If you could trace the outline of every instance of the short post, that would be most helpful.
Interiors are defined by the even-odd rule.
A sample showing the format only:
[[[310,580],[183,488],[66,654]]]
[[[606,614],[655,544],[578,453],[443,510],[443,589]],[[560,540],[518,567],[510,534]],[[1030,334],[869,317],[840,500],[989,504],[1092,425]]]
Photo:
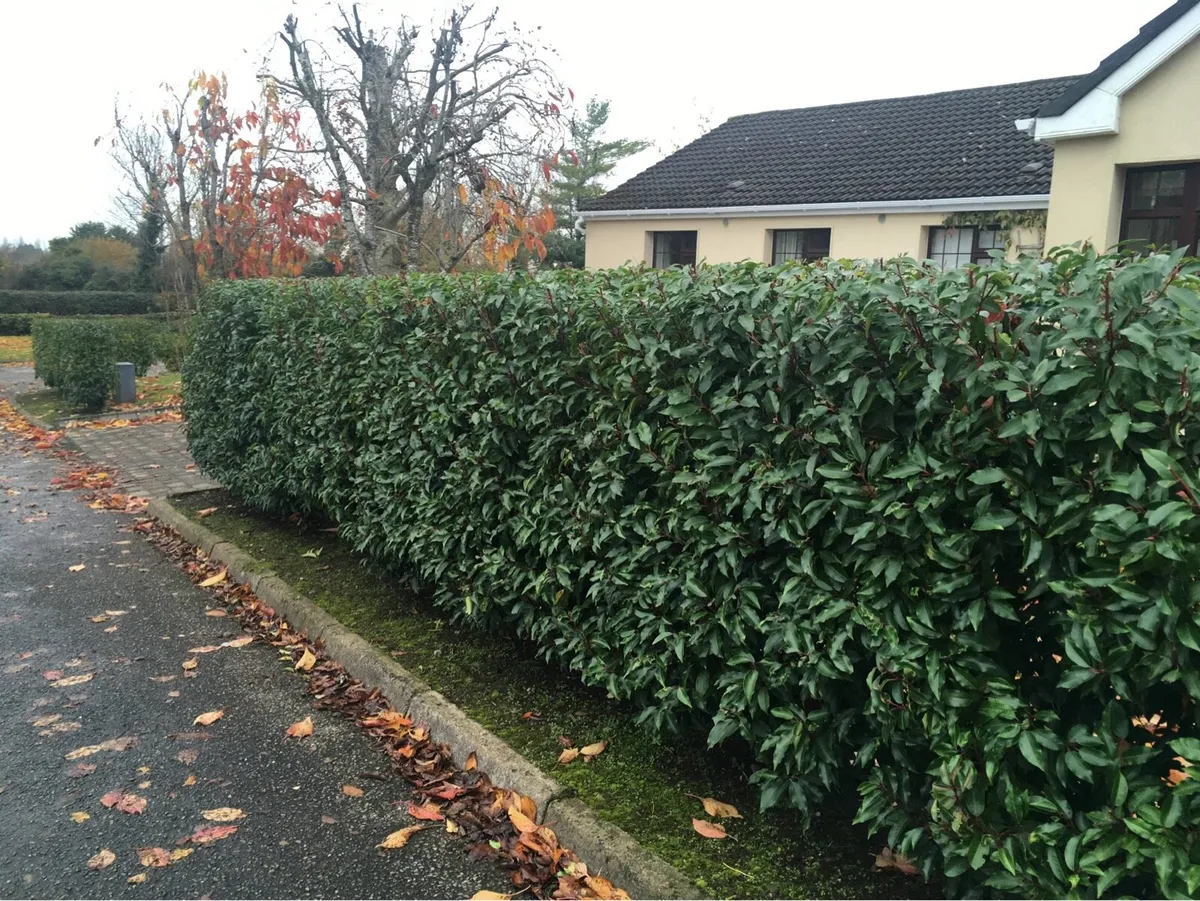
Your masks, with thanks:
[[[116,402],[121,404],[133,402],[136,398],[135,376],[134,365],[130,362],[119,362],[116,364],[117,374]]]

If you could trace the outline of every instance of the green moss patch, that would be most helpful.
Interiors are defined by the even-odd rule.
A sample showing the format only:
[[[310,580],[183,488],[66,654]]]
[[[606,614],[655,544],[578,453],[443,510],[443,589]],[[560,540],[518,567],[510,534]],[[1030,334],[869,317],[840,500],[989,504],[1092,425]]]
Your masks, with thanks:
[[[807,831],[794,811],[757,812],[757,793],[748,783],[751,762],[734,754],[706,751],[703,733],[657,739],[634,724],[636,711],[580,684],[574,676],[538,661],[532,646],[509,638],[461,628],[397,585],[398,580],[357,557],[332,534],[307,525],[277,522],[240,509],[223,491],[188,495],[174,502],[186,515],[216,505],[202,523],[266,564],[337,619],[383,649],[561,783],[573,789],[594,811],[688,874],[708,896],[742,898],[933,898],[923,881],[873,869],[873,856],[882,844],[850,824],[855,798],[818,813]],[[725,821],[731,840],[706,840],[692,832],[691,817],[706,817],[694,796],[710,796],[737,806],[745,819]],[[557,766],[561,738],[570,738],[577,747],[607,739],[608,749],[592,762]]]

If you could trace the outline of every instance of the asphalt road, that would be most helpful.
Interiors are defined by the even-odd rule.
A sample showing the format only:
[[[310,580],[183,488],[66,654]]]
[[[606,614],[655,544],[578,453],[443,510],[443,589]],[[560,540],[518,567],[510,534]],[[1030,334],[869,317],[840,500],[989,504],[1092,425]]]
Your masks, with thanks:
[[[382,852],[374,848],[389,832],[414,823],[394,802],[409,800],[408,784],[397,776],[381,782],[358,775],[364,771],[387,772],[387,760],[356,727],[334,714],[313,709],[300,678],[280,665],[275,650],[260,642],[196,656],[188,649],[230,640],[241,634],[233,619],[206,616],[209,597],[130,528],[132,517],[90,510],[71,493],[46,490],[59,464],[0,433],[0,897],[175,898],[204,897],[465,898],[484,888],[503,891],[510,881],[496,867],[468,860],[463,844],[436,827],[418,834],[401,850]],[[209,825],[200,812],[222,806],[242,809],[236,834],[207,844],[185,844],[195,852],[164,869],[141,866],[137,851],[148,846],[174,850],[179,840]],[[129,791],[147,800],[142,814],[106,809],[99,799],[111,791]],[[123,751],[102,751],[71,761],[63,756],[76,749],[131,735],[137,743]],[[311,714],[316,733],[305,740],[285,737],[285,728]],[[103,848],[117,857],[106,869],[89,870],[87,862]],[[220,709],[225,716],[209,727],[192,726],[195,716]],[[90,674],[92,679],[55,688],[55,680]],[[191,679],[180,666],[190,656],[199,659]],[[71,775],[76,764],[96,766],[89,775]],[[363,788],[363,797],[347,797],[343,785]],[[145,873],[145,882],[130,885],[129,877]]]

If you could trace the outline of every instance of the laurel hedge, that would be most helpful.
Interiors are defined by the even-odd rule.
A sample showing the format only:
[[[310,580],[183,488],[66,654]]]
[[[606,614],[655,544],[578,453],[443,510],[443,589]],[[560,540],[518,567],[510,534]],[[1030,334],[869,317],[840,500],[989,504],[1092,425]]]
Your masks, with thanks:
[[[198,462],[245,502],[264,511],[328,516],[355,547],[408,573],[450,614],[519,633],[585,681],[635,703],[653,727],[704,722],[713,747],[739,736],[756,751],[763,804],[812,809],[841,788],[859,786],[859,818],[951,891],[1033,896],[1194,895],[1200,886],[1200,778],[1190,778],[1200,755],[1200,478],[1200,422],[1189,386],[1200,372],[1200,264],[1165,255],[1131,260],[1063,249],[1050,258],[940,272],[906,259],[882,265],[821,264],[779,270],[748,263],[689,269],[215,283],[208,293],[183,378],[189,443]]]
[[[12,314],[0,313],[0,336],[15,336],[30,335],[34,321],[48,314]]]
[[[156,307],[154,295],[136,292],[112,291],[51,291],[0,289],[0,314],[40,313],[56,315],[119,315],[142,314],[152,312]]]

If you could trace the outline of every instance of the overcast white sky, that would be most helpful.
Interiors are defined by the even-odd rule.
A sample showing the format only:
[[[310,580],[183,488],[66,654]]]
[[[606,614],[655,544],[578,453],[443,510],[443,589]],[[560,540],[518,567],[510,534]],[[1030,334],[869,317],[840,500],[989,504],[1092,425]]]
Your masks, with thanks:
[[[501,17],[529,30],[541,26],[540,38],[557,51],[556,70],[580,100],[595,94],[612,101],[611,136],[652,139],[657,147],[622,165],[614,182],[624,180],[699,134],[706,119],[710,128],[739,113],[918,93],[1087,72],[1171,0],[919,0],[734,0],[722,3],[693,0],[500,0]],[[160,0],[37,0],[29,2],[6,1],[0,31],[0,75],[4,128],[0,136],[0,239],[46,240],[87,219],[111,220],[115,177],[104,142],[94,148],[93,139],[109,130],[115,97],[153,114],[162,83],[184,84],[196,69],[227,72],[233,87],[254,91],[253,76],[287,13],[297,14],[309,36],[326,35],[334,4],[317,0],[205,0],[201,3],[171,3]],[[439,16],[449,5],[438,0],[374,0],[363,5],[366,21],[391,24],[405,14],[422,23]]]

